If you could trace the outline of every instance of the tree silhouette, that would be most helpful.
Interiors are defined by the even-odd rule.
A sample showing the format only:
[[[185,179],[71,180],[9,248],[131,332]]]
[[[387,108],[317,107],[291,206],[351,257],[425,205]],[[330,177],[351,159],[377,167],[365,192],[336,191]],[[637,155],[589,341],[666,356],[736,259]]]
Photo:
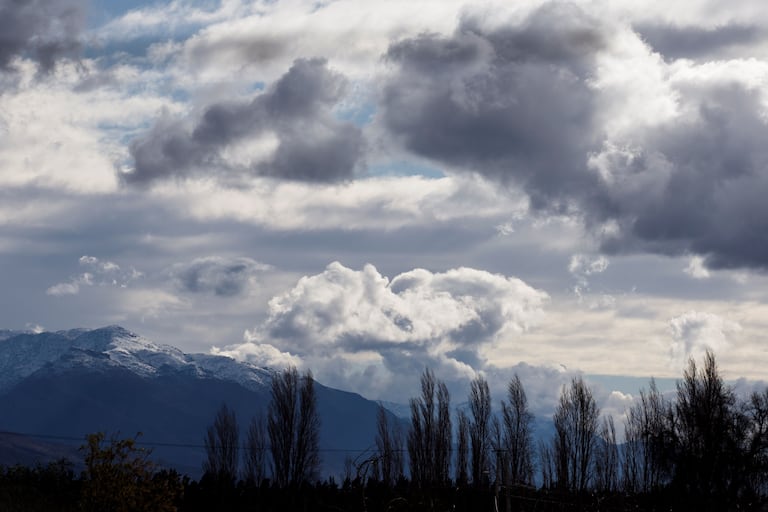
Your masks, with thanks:
[[[736,398],[733,392],[724,382],[718,371],[714,355],[710,350],[705,354],[703,368],[697,368],[695,361],[691,358],[684,373],[682,381],[678,382],[675,406],[674,438],[676,442],[676,449],[672,451],[674,472],[673,484],[676,491],[690,498],[696,497],[700,504],[714,505],[725,499],[735,499],[745,470],[745,464],[739,457],[746,432],[741,412],[736,406]]]
[[[472,481],[475,486],[484,486],[489,484],[487,477],[490,471],[489,464],[491,407],[491,398],[488,383],[482,376],[478,376],[470,383],[469,408],[471,417],[469,430],[472,459],[471,463]]]
[[[386,409],[379,403],[377,414],[377,430],[376,443],[378,454],[378,469],[380,473],[381,480],[388,486],[394,485],[400,477],[404,474],[403,461],[403,446],[402,435],[399,424],[389,419]]]
[[[584,493],[588,488],[592,474],[593,457],[599,412],[591,391],[579,376],[571,381],[570,386],[564,386],[554,416],[555,436],[553,446],[553,452],[555,464],[555,475],[558,487],[573,492]]]
[[[233,483],[237,480],[239,452],[239,431],[235,411],[223,403],[216,413],[213,424],[208,427],[204,441],[206,457],[203,467],[204,473],[223,483],[228,482]]]
[[[320,422],[317,410],[317,399],[312,374],[308,371],[301,377],[296,367],[290,367],[280,373],[273,376],[271,387],[271,399],[268,410],[267,426],[273,467],[273,475],[277,485],[283,487],[309,481],[316,477],[320,465],[319,450],[319,434]]]
[[[410,399],[411,415],[411,426],[408,436],[408,447],[411,475],[413,482],[422,487],[430,485],[441,485],[449,481],[451,431],[450,406],[450,396],[444,383],[437,380],[430,368],[426,369],[421,378],[422,396]]]
[[[516,373],[508,385],[508,403],[502,400],[503,434],[503,446],[507,454],[506,484],[530,484],[533,477],[533,461],[532,428],[533,417],[528,408],[527,397],[522,382]]]
[[[455,467],[455,479],[458,486],[466,486],[469,480],[469,474],[468,470],[469,462],[469,433],[470,425],[469,418],[463,410],[458,410],[457,417],[457,445]]]
[[[88,511],[101,512],[105,511],[120,512],[131,512],[141,510],[152,510],[162,512],[176,511],[175,502],[180,496],[182,488],[176,473],[156,473],[156,466],[149,458],[151,451],[137,447],[135,438],[120,439],[114,434],[107,443],[105,433],[96,433],[87,436],[86,444],[80,448],[84,453],[85,470],[82,477],[83,485],[81,500],[81,509]]]
[[[636,492],[647,493],[669,483],[672,459],[668,456],[673,449],[673,435],[674,413],[671,404],[667,402],[657,388],[655,380],[651,379],[649,390],[640,390],[640,399],[628,409],[625,421],[625,442],[623,450],[623,488],[628,492]]]

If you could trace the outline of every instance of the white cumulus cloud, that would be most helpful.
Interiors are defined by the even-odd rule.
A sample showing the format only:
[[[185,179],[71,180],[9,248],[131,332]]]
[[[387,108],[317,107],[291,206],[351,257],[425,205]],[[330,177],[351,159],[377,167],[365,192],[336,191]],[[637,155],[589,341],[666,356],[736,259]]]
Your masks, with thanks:
[[[712,313],[696,311],[690,311],[673,318],[669,322],[672,339],[670,354],[673,364],[681,366],[691,357],[699,360],[707,349],[717,352],[730,346],[729,335],[741,331],[741,326],[737,323]]]
[[[683,271],[690,276],[695,279],[706,279],[710,277],[710,272],[706,267],[704,258],[700,256],[692,256],[689,261],[688,265]]]
[[[467,380],[487,366],[485,351],[528,330],[541,320],[548,295],[518,279],[469,268],[459,268],[440,273],[417,269],[387,279],[372,264],[355,271],[334,261],[320,274],[302,277],[293,289],[270,300],[268,317],[262,324],[247,332],[245,344],[225,348],[219,352],[243,359],[263,361],[265,356],[298,357],[309,365],[323,382],[370,393],[385,391],[372,386],[392,386],[410,390],[425,366],[433,367],[446,380]]]
[[[45,293],[52,296],[75,295],[79,293],[82,286],[113,286],[125,288],[134,280],[142,277],[142,273],[133,268],[126,270],[121,268],[118,264],[91,256],[86,255],[79,257],[79,265],[87,270],[80,274],[69,278],[70,280],[50,286]]]

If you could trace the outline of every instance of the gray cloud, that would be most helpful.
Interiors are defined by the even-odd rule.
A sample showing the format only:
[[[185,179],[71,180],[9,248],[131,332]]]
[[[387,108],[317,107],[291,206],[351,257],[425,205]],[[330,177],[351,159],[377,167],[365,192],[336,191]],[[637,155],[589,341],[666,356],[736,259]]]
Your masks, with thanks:
[[[703,261],[709,268],[732,268],[739,267],[768,268],[768,240],[758,234],[768,232],[768,204],[764,199],[768,191],[768,150],[764,142],[768,136],[768,126],[762,116],[763,107],[760,93],[738,85],[690,87],[681,98],[683,116],[638,137],[638,149],[631,155],[617,156],[607,167],[611,175],[605,193],[610,210],[592,210],[600,219],[617,218],[622,229],[603,239],[603,248],[610,252],[641,250],[677,255],[690,252],[706,256]]]
[[[609,29],[574,6],[566,4],[546,4],[520,23],[487,30],[467,17],[451,37],[424,35],[394,44],[386,55],[395,68],[382,93],[382,123],[411,152],[458,170],[477,172],[498,182],[520,186],[529,194],[534,211],[578,213],[602,244],[602,250],[611,253],[646,251],[670,255],[698,254],[710,268],[750,267],[768,269],[768,238],[755,234],[768,232],[768,151],[764,142],[768,136],[763,93],[730,77],[705,81],[690,78],[671,84],[678,114],[649,127],[637,126],[619,135],[607,133],[605,106],[610,102],[594,84],[601,71],[596,64],[600,55],[611,53],[614,43]]]
[[[345,94],[346,79],[330,70],[323,59],[299,59],[272,87],[249,102],[229,102],[210,105],[192,127],[182,121],[163,116],[148,133],[131,144],[131,153],[135,162],[134,170],[122,176],[127,183],[142,184],[169,177],[183,177],[201,173],[210,174],[224,171],[223,179],[236,177],[240,173],[264,175],[293,180],[326,182],[351,178],[363,151],[363,137],[360,129],[351,123],[337,119],[332,110]],[[277,146],[271,154],[238,163],[227,159],[225,151],[235,145],[270,135],[277,137]]]
[[[248,258],[205,257],[195,259],[188,263],[184,263],[173,265],[168,272],[176,287],[183,291],[193,293],[209,293],[221,297],[230,297],[240,295],[246,291],[253,283],[256,277],[272,267]]]
[[[386,56],[398,68],[383,90],[382,107],[385,126],[411,151],[449,165],[469,169],[502,181],[522,184],[533,200],[533,207],[566,208],[574,190],[586,191],[595,185],[594,176],[587,168],[585,154],[600,146],[594,125],[595,93],[588,85],[594,66],[594,53],[605,44],[600,25],[575,7],[564,4],[550,4],[536,11],[521,25],[486,30],[470,19],[465,19],[452,37],[425,35],[394,44]]]
[[[79,37],[85,22],[85,7],[83,0],[0,0],[0,69],[8,69],[15,57],[27,56],[36,60],[43,70],[50,70],[59,58],[76,56],[80,48]]]
[[[765,37],[764,31],[755,26],[740,24],[729,24],[712,28],[693,26],[682,26],[663,23],[647,23],[635,25],[635,29],[646,42],[655,50],[667,58],[675,59],[680,58],[699,58],[716,55],[721,51],[736,46],[741,46],[757,42]]]

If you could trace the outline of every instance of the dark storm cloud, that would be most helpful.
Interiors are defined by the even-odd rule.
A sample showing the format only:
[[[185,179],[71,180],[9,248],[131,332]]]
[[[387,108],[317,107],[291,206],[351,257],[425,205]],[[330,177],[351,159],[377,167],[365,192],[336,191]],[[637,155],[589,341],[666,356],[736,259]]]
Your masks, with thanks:
[[[519,24],[486,31],[466,19],[451,37],[425,35],[396,43],[386,55],[396,68],[383,90],[382,118],[387,129],[410,151],[455,168],[477,172],[501,183],[522,186],[531,197],[534,210],[578,212],[601,239],[606,252],[644,251],[673,255],[695,253],[703,255],[709,267],[768,267],[768,170],[768,132],[761,93],[745,86],[699,83],[694,78],[674,85],[681,114],[650,129],[639,127],[622,141],[609,141],[601,126],[605,116],[600,89],[590,84],[599,72],[595,58],[611,46],[611,32],[573,6],[548,4]],[[749,30],[717,33],[721,42],[741,40]],[[616,222],[619,232],[605,235],[605,222]],[[602,168],[595,167],[596,154]]]
[[[706,255],[707,266],[714,268],[750,267],[768,269],[768,203],[765,199],[768,195],[768,126],[762,115],[763,107],[759,93],[735,85],[686,90],[684,104],[690,113],[646,136],[645,150],[629,160],[614,163],[612,169],[618,178],[611,190],[613,211],[597,211],[600,216],[616,215],[623,225],[622,235],[604,241],[608,251],[621,251],[630,248],[672,254],[691,252]]]
[[[170,276],[178,288],[183,291],[193,293],[209,293],[221,297],[230,297],[240,295],[247,291],[256,277],[271,267],[247,258],[206,257],[196,259],[188,263],[174,265],[169,271]]]
[[[123,176],[127,182],[140,184],[170,177],[181,177],[203,172],[210,173],[222,170],[235,174],[242,172],[295,180],[329,182],[351,178],[363,150],[363,137],[360,129],[351,123],[337,119],[332,110],[344,95],[346,83],[344,77],[330,70],[323,59],[299,59],[272,87],[249,102],[231,102],[211,104],[191,129],[184,122],[164,117],[143,137],[132,143],[131,150],[136,168]],[[259,161],[243,167],[227,162],[220,152],[230,145],[268,134],[276,134],[278,141],[277,150],[265,161]]]
[[[730,24],[718,27],[708,28],[693,26],[683,26],[667,24],[653,24],[647,23],[636,25],[635,29],[640,35],[653,49],[667,58],[689,58],[693,59],[710,56],[730,47],[755,43],[765,36],[763,31],[754,26],[739,24]]]
[[[43,70],[50,70],[58,59],[76,55],[80,48],[79,35],[84,25],[85,11],[83,0],[0,0],[0,69],[8,69],[13,59],[19,56],[27,56],[37,60]]]
[[[413,152],[453,166],[468,168],[504,182],[521,182],[531,196],[534,207],[566,208],[573,190],[588,191],[595,178],[587,169],[585,154],[598,147],[593,118],[595,94],[588,85],[594,69],[594,54],[604,43],[599,24],[573,6],[552,4],[538,10],[521,25],[487,31],[466,19],[452,37],[425,35],[394,44],[386,57],[400,68],[383,89],[383,117],[386,127]]]

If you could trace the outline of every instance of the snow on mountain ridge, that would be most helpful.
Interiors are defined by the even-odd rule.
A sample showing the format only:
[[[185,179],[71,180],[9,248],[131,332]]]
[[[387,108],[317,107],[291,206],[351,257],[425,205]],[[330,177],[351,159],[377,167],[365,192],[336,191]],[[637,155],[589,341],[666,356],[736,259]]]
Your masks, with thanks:
[[[242,363],[228,357],[203,354],[186,354],[173,346],[156,344],[119,326],[111,326],[93,330],[81,329],[35,334],[25,333],[10,336],[0,341],[0,391],[7,390],[18,382],[47,366],[60,371],[75,367],[91,367],[95,369],[106,366],[118,366],[148,379],[167,372],[191,371],[199,377],[234,381],[250,389],[262,388],[271,379],[271,371],[248,363]]]

